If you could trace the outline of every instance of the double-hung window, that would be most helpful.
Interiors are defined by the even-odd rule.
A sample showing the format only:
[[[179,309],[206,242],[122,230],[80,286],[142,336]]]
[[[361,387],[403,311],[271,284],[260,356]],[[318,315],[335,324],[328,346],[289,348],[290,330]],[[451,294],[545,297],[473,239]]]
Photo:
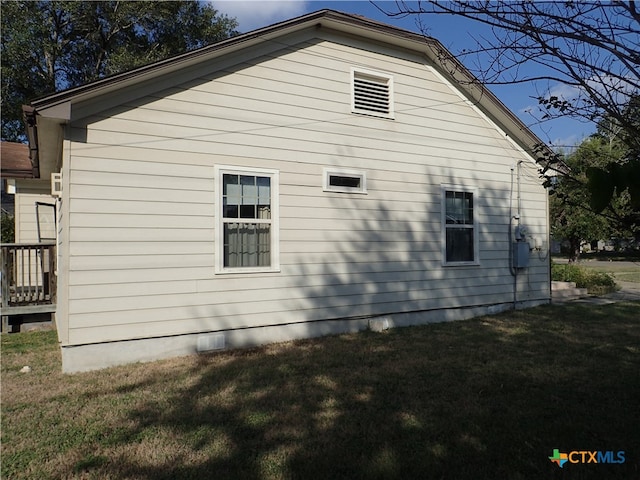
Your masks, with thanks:
[[[216,173],[218,191],[217,198],[219,207],[217,211],[217,254],[216,269],[217,273],[239,272],[279,271],[278,227],[278,190],[279,176],[277,171],[260,169],[248,169],[240,167],[229,167],[217,166]]]
[[[442,235],[443,265],[479,265],[478,250],[477,206],[477,189],[449,186],[442,186]]]

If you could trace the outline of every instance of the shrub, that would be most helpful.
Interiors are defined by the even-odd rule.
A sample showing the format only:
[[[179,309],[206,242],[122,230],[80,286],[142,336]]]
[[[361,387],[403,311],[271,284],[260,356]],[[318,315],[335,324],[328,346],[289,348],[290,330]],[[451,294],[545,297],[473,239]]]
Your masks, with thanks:
[[[590,293],[601,293],[607,290],[612,291],[616,286],[614,278],[610,273],[592,271],[576,265],[570,264],[562,265],[556,264],[552,264],[552,280],[557,281],[574,282],[578,288],[588,288]],[[601,287],[610,287],[604,289]]]
[[[1,218],[1,243],[10,243],[14,242],[15,236],[15,232],[14,217],[2,211]]]

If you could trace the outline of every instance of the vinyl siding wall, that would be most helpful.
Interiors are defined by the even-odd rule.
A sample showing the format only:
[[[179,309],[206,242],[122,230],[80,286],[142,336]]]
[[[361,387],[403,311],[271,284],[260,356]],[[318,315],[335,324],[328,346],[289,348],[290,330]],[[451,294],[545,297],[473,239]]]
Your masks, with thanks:
[[[38,230],[36,210],[36,202],[51,204],[55,204],[55,200],[50,194],[51,191],[50,182],[46,181],[30,180],[18,180],[16,183],[17,192],[15,196],[15,239],[16,243],[38,243]]]
[[[516,181],[510,167],[521,159],[522,221],[533,235],[545,240],[545,251],[531,256],[531,266],[518,277],[518,301],[549,298],[545,191],[538,183],[534,164],[419,58],[363,43],[324,32],[322,38],[288,46],[284,39],[258,58],[240,54],[204,69],[201,77],[100,112],[72,124],[66,144],[69,254],[65,267],[68,278],[68,319],[64,344],[70,345],[409,311],[512,302],[513,278],[509,272],[509,217],[516,212]],[[214,274],[217,193],[214,182],[214,165],[223,165],[277,169],[280,173],[280,273]],[[441,184],[477,187],[476,213],[479,221],[480,266],[443,268],[441,249]],[[390,73],[394,79],[395,121],[350,113],[350,67]],[[330,166],[366,171],[368,195],[323,192],[322,170]]]
[[[55,200],[50,194],[51,190],[50,182],[41,180],[16,180],[15,209],[15,243],[34,244],[39,243],[36,203],[55,204]],[[19,277],[16,281],[18,286],[36,285],[42,285],[42,273],[43,265],[42,260],[35,250],[26,251],[26,257],[17,256],[17,269]],[[51,230],[43,226],[45,235],[51,235]]]

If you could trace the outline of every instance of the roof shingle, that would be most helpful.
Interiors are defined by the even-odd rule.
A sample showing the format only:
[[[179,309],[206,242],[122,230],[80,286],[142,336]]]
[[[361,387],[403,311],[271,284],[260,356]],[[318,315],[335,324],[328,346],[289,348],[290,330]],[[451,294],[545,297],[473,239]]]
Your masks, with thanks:
[[[0,145],[1,165],[1,178],[34,178],[32,164],[29,155],[29,150],[28,145],[20,143],[2,141]]]

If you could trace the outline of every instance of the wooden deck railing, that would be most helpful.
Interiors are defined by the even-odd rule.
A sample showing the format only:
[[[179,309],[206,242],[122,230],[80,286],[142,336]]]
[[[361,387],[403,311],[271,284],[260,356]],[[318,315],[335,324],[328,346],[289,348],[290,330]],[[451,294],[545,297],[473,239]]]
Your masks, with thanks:
[[[55,311],[56,281],[56,247],[54,242],[44,242],[42,243],[18,244],[1,244],[1,252],[2,316],[36,313],[46,313]]]

